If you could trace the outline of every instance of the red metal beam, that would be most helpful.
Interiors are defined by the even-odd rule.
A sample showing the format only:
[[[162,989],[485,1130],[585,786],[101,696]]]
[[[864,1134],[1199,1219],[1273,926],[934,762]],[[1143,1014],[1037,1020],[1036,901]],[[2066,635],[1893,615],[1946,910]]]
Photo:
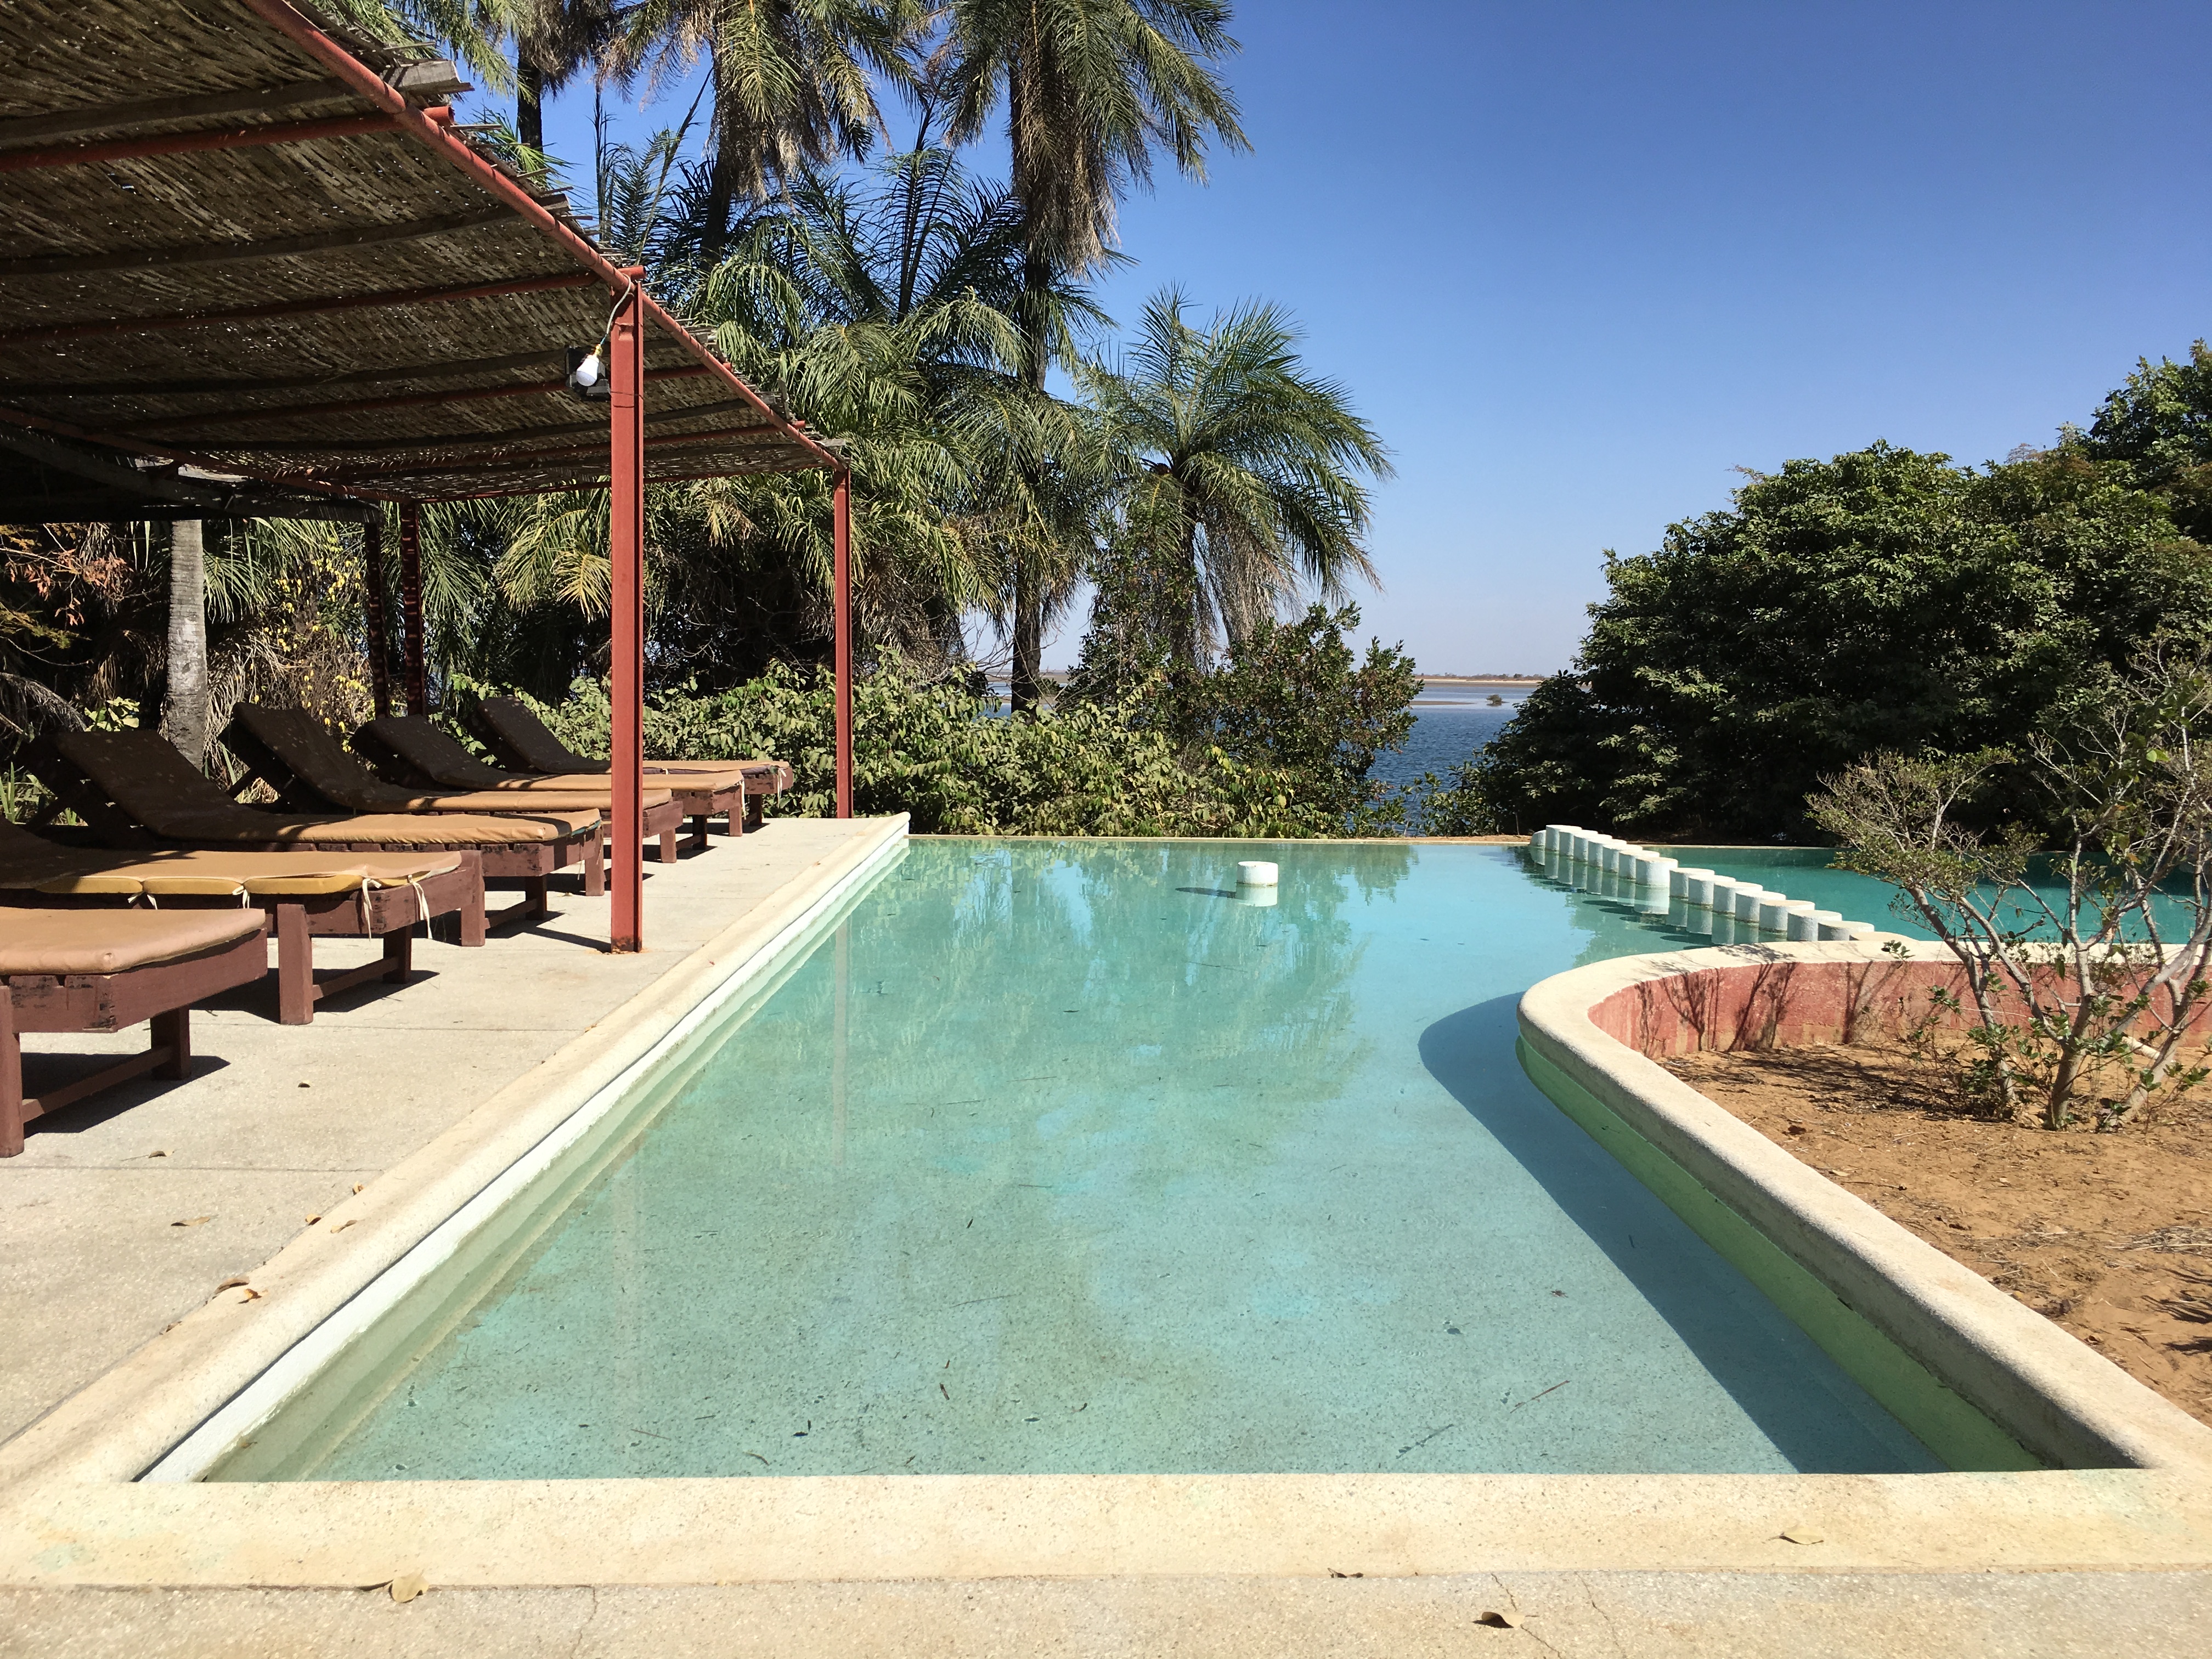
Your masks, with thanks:
[[[0,152],[0,174],[121,160],[259,147],[396,131],[398,123],[386,113],[169,134],[51,149]]]
[[[836,815],[841,818],[851,818],[854,809],[852,678],[852,623],[849,548],[849,471],[842,469],[836,474],[833,489],[833,542]]]
[[[541,461],[577,459],[600,453],[603,445],[582,444],[528,451],[507,450],[475,452],[455,455],[428,454],[414,460],[353,468],[326,476],[338,481],[410,473],[433,473],[473,466],[529,465]],[[642,441],[647,448],[681,447],[755,437],[762,429],[757,426],[699,434],[648,437]],[[434,447],[434,440],[425,443],[425,451]]]
[[[0,333],[0,345],[90,337],[117,333],[155,331],[348,311],[508,296],[595,286],[598,279],[589,273],[575,272],[474,284],[416,289],[305,300],[222,310],[52,325]]]
[[[421,553],[421,502],[410,500],[399,504],[402,602],[405,633],[404,665],[407,714],[414,716],[428,714]]]
[[[130,433],[150,433],[171,427],[203,427],[209,424],[232,425],[338,413],[356,413],[567,392],[566,379],[553,380],[458,390],[222,412],[202,412],[131,423],[115,429]],[[705,376],[711,372],[700,366],[647,372],[647,382]]]
[[[642,269],[626,270],[629,283],[615,312],[609,335],[611,420],[610,547],[611,568],[611,802],[612,847],[611,948],[618,954],[641,951],[642,835],[643,550],[645,468]]]

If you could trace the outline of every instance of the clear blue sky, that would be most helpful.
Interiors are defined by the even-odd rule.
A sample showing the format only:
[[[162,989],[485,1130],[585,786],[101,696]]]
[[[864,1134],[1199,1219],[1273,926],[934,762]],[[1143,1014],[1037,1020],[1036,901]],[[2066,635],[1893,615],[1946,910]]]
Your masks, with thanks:
[[[1243,0],[1234,26],[1244,52],[1228,65],[1254,150],[1215,159],[1206,188],[1170,179],[1124,207],[1123,247],[1139,261],[1103,285],[1107,307],[1126,322],[1153,287],[1176,281],[1204,308],[1264,296],[1297,314],[1312,366],[1342,380],[1394,450],[1399,475],[1380,490],[1372,544],[1384,591],[1361,595],[1368,630],[1405,643],[1430,671],[1551,671],[1568,663],[1601,581],[1602,550],[1649,550],[1669,521],[1726,505],[1738,465],[1763,469],[1884,439],[1978,463],[2087,417],[2142,355],[2177,356],[2212,328],[2212,114],[2202,75],[2212,55],[2212,8],[2200,3],[1480,3]],[[548,142],[589,177],[589,88],[557,100]],[[635,135],[681,117],[672,93],[653,112],[617,111],[621,130]],[[1071,634],[1047,653],[1054,665],[1073,655]]]

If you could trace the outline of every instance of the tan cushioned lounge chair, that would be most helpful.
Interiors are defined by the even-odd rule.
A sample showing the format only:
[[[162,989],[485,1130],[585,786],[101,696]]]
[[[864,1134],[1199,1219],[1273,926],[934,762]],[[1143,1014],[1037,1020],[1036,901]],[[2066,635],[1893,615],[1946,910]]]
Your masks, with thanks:
[[[307,710],[273,708],[240,702],[222,741],[295,808],[305,811],[324,806],[352,812],[483,812],[507,814],[549,810],[598,814],[608,802],[604,786],[581,791],[531,791],[528,800],[518,800],[513,791],[422,792],[382,780],[345,749],[323,723]]]
[[[501,771],[473,758],[450,734],[423,716],[387,716],[366,723],[354,734],[355,749],[374,758],[388,775],[403,782],[424,782],[441,787],[497,791],[529,802],[544,795],[589,793],[611,813],[611,780],[604,775],[565,775],[547,778]],[[675,863],[679,856],[678,837],[685,812],[666,790],[647,786],[641,796],[643,837],[660,840],[660,862]]]
[[[517,816],[435,814],[324,817],[264,812],[233,800],[154,732],[136,730],[67,732],[24,748],[31,769],[106,842],[128,847],[155,840],[231,849],[353,851],[385,856],[465,849],[482,855],[483,878],[520,879],[526,887],[524,902],[491,920],[495,923],[545,912],[547,877],[568,865],[580,863],[587,895],[602,890],[601,832],[597,813],[547,809]]]
[[[705,844],[714,816],[725,816],[729,835],[742,836],[748,823],[759,826],[766,796],[781,792],[792,777],[790,768],[773,762],[701,763],[647,759],[641,766],[646,780],[672,790],[693,823],[696,842]],[[516,698],[489,697],[473,704],[473,723],[481,738],[502,763],[520,770],[568,774],[611,772],[611,762],[577,756],[562,745],[529,707]]]
[[[186,1076],[190,1063],[189,1006],[195,1001],[260,978],[266,969],[265,915],[257,909],[166,913],[137,910],[60,911],[0,908],[0,1157],[21,1152],[25,1122],[148,1071],[172,1079]],[[33,1100],[23,1096],[20,1034],[23,1031],[112,1031],[150,1018],[154,1028],[149,1050]]]
[[[562,744],[530,708],[518,698],[485,697],[477,704],[483,732],[510,763],[524,769],[549,774],[605,773],[611,768],[610,761],[579,756]],[[785,762],[766,759],[646,759],[646,774],[661,777],[671,788],[681,787],[678,778],[710,777],[734,773],[743,776],[757,793],[780,793],[794,781],[793,769]]]
[[[470,849],[383,855],[346,852],[173,850],[136,853],[62,847],[0,819],[0,890],[22,894],[25,902],[81,908],[145,902],[151,906],[238,905],[254,899],[276,916],[279,1018],[283,1024],[309,1024],[314,1003],[374,977],[401,983],[411,971],[412,927],[438,915],[456,915],[463,946],[482,945],[486,936],[481,855]],[[312,939],[316,935],[380,938],[385,947],[381,960],[315,981]]]
[[[167,840],[354,848],[439,848],[457,845],[520,845],[561,839],[596,827],[597,813],[548,808],[523,817],[388,813],[343,816],[307,816],[268,812],[234,802],[156,732],[141,728],[121,731],[63,732],[52,739],[53,749],[107,792],[111,799],[138,823]]]
[[[570,773],[542,776],[501,770],[475,758],[455,739],[425,717],[386,716],[366,723],[356,734],[357,744],[365,738],[371,752],[382,752],[441,787],[508,792],[590,792],[603,799],[611,791],[611,779],[603,772]]]

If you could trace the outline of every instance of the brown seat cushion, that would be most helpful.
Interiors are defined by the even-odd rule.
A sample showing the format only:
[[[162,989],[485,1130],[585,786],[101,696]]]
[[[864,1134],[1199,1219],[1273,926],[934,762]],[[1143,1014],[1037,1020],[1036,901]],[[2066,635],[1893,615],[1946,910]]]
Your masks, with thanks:
[[[264,932],[266,921],[262,911],[220,909],[162,912],[131,909],[63,910],[0,908],[0,976],[109,975],[193,955]]]

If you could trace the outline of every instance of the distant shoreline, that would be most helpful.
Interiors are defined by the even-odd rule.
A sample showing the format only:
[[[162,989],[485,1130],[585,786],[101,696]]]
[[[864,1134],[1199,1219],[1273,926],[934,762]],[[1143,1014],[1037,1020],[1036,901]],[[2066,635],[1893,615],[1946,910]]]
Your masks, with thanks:
[[[1533,686],[1540,684],[1545,677],[1503,675],[1468,676],[1425,673],[1418,676],[1424,684],[1431,684],[1486,687],[1492,686],[1507,687]]]

